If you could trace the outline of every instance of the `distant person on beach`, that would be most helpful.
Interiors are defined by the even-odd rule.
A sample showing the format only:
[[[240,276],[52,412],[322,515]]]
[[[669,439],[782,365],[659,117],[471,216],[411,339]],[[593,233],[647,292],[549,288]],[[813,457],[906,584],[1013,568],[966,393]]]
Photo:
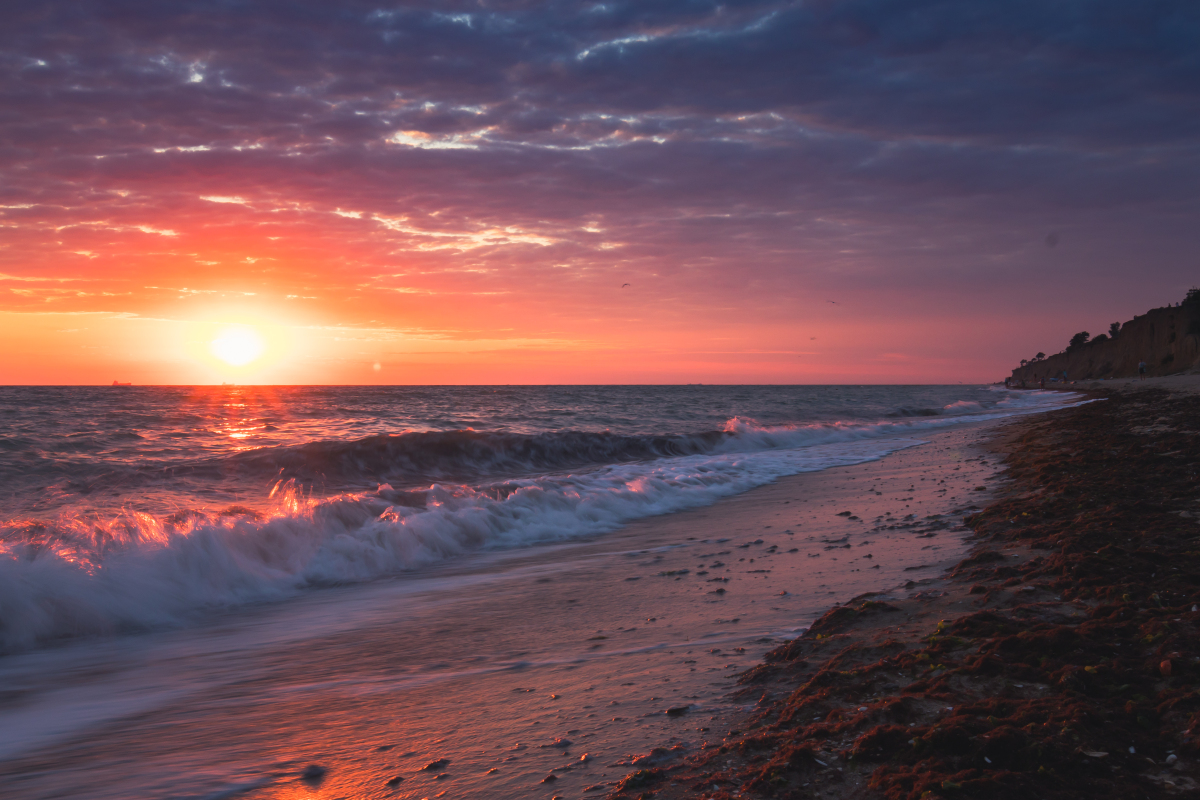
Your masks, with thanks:
[[[1042,389],[1046,388],[1045,387],[1045,378],[1043,377],[1039,379],[1039,387]]]
[[[1144,361],[1140,361],[1138,365],[1139,380],[1145,380],[1146,376],[1146,372],[1147,366]]]

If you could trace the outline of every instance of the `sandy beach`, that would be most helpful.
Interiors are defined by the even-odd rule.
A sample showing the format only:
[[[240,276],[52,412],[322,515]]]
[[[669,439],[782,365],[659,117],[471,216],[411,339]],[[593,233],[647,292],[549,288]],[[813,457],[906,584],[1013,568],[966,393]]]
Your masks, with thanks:
[[[1196,376],[1175,376],[1144,381],[1105,382],[1102,401],[997,427],[987,448],[1005,459],[1000,495],[967,522],[974,532],[972,553],[929,585],[855,599],[831,610],[798,639],[769,653],[761,664],[739,676],[738,699],[757,703],[719,745],[681,765],[631,775],[613,797],[787,797],[869,798],[1180,797],[1195,794],[1198,723],[1196,626],[1200,624],[1195,485],[1199,416],[1193,397],[1200,385]]]
[[[985,422],[893,443],[897,451],[881,460],[798,475],[694,511],[645,519],[590,541],[474,556],[409,580],[327,590],[288,604],[250,608],[197,630],[148,634],[120,643],[86,641],[6,659],[0,675],[9,691],[0,713],[0,776],[10,797],[242,796],[247,797],[562,797],[614,791],[628,773],[663,759],[675,763],[711,751],[763,698],[729,695],[738,677],[829,609],[867,591],[903,592],[930,582],[969,551],[963,517],[984,507],[996,482],[1000,457],[979,447],[992,427]]]
[[[1073,384],[1068,384],[1065,388],[1073,390],[1094,391],[1108,391],[1126,393],[1158,388],[1175,394],[1192,395],[1200,393],[1200,374],[1177,374],[1173,375],[1146,378],[1144,381],[1134,377],[1103,380],[1079,381]]]

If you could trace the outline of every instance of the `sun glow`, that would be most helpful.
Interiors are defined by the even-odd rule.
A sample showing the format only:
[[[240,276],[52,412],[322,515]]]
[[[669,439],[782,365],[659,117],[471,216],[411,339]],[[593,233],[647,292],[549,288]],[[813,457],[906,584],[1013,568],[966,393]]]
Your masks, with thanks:
[[[230,326],[222,330],[210,344],[210,351],[217,358],[233,366],[244,366],[258,359],[265,352],[265,342],[256,330],[247,326]]]

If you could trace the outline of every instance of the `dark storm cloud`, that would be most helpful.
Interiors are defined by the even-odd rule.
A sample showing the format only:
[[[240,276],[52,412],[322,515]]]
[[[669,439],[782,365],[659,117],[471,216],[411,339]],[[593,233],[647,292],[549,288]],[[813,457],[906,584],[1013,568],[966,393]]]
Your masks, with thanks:
[[[674,259],[718,272],[751,253],[765,275],[828,271],[864,270],[870,253],[916,283],[984,256],[1014,253],[1026,239],[1044,252],[1045,229],[1097,228],[1097,241],[1154,220],[1159,241],[1178,242],[1197,206],[1194,185],[1200,174],[1200,7],[1186,2],[764,2],[452,3],[274,2],[144,2],[43,3],[0,19],[0,204],[36,206],[7,210],[3,218],[45,232],[71,225],[233,225],[250,210],[275,225],[341,210],[361,214],[362,223],[332,220],[388,254],[421,240],[402,225],[364,229],[377,214],[433,234],[465,234],[500,225],[556,240],[542,259],[596,267],[612,259],[580,226],[596,222],[623,245],[623,259]],[[489,249],[470,258],[500,263],[505,256]],[[200,200],[207,195],[240,198],[249,205]],[[901,264],[895,253],[921,254]]]

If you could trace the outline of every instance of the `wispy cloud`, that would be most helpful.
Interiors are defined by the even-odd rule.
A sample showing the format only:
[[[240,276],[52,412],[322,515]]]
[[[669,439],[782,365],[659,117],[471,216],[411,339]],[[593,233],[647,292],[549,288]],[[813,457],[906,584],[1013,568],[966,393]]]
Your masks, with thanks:
[[[677,350],[715,326],[755,358],[787,358],[796,341],[889,319],[894,345],[856,333],[859,362],[946,346],[930,326],[931,314],[973,320],[999,340],[1013,314],[1029,314],[1020,337],[1052,324],[1032,311],[1034,296],[1059,297],[1115,318],[1176,297],[1194,280],[1194,221],[1200,213],[1200,98],[1194,43],[1200,8],[1182,1],[1127,5],[1118,16],[1088,0],[986,4],[785,1],[457,5],[298,2],[287,9],[259,3],[214,7],[199,15],[142,0],[119,4],[49,2],[9,15],[0,35],[5,180],[0,188],[0,281],[21,285],[81,280],[110,295],[138,287],[227,286],[226,296],[269,298],[349,323],[418,321],[426,328],[516,325],[530,340],[609,338],[664,339]],[[123,308],[141,313],[162,302],[201,303],[194,290],[136,289]],[[62,303],[83,311],[99,297],[63,294]],[[5,310],[44,301],[7,292]],[[980,343],[950,336],[967,359]]]

